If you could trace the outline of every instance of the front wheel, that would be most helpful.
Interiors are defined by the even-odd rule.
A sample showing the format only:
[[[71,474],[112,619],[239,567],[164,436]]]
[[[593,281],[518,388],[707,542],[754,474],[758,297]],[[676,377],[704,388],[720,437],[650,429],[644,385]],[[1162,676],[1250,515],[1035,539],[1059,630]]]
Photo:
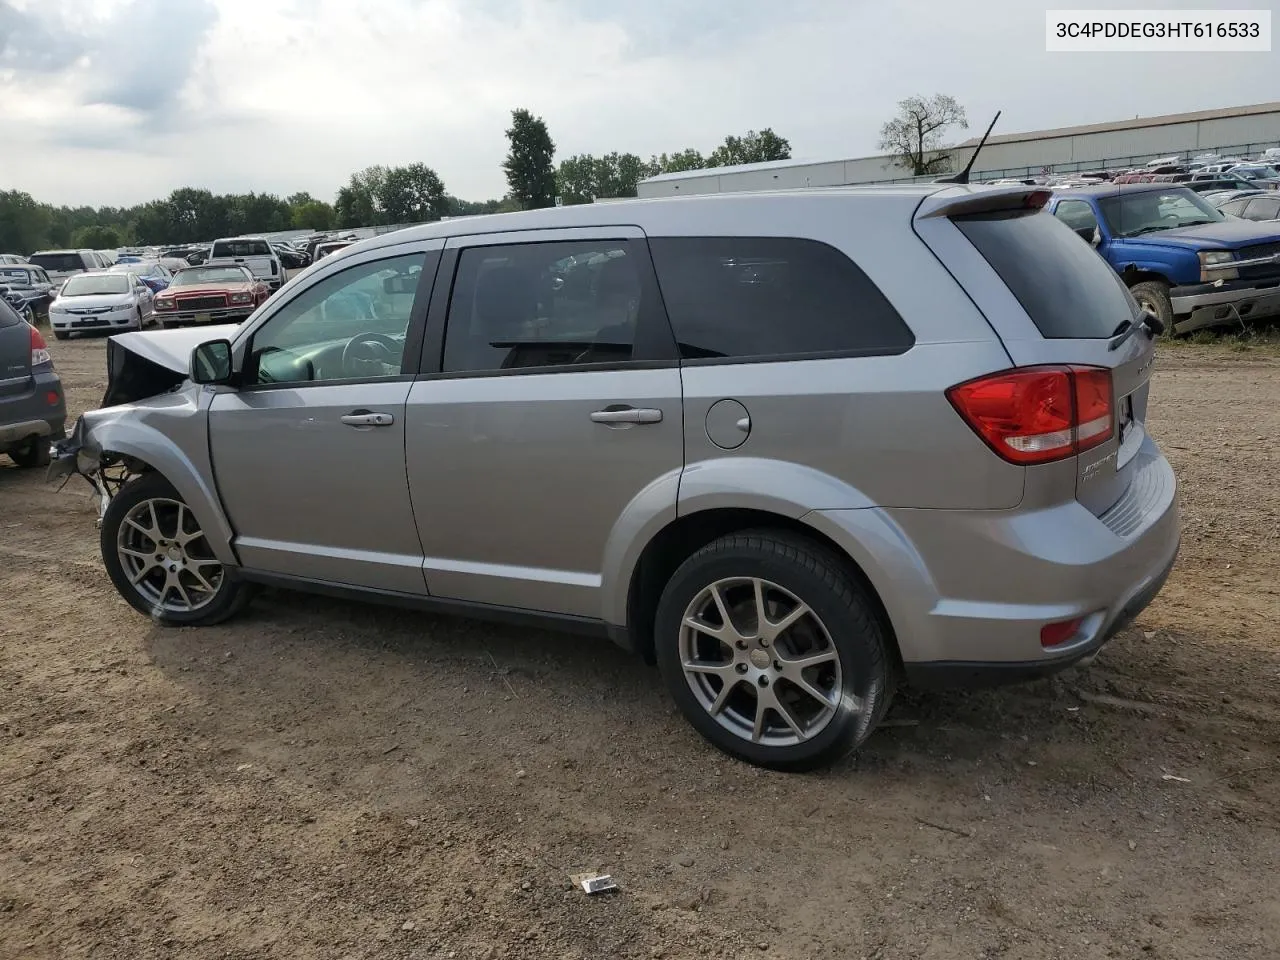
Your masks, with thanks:
[[[855,749],[872,733],[888,706],[893,686],[886,639],[873,604],[839,559],[809,541],[780,532],[758,531],[724,536],[696,552],[671,577],[659,602],[655,625],[656,657],[673,698],[691,724],[718,749],[754,764],[783,770],[803,770],[827,765]]]
[[[1166,335],[1172,335],[1174,331],[1174,318],[1169,286],[1161,280],[1139,282],[1130,288],[1130,292],[1141,308],[1154,314],[1163,324]]]
[[[100,547],[106,570],[121,596],[137,610],[166,625],[212,625],[239,613],[249,599],[248,585],[239,580],[217,560],[196,517],[169,482],[158,473],[148,473],[125,484],[109,504],[101,526]]]
[[[22,313],[22,317],[27,323],[33,327],[37,325],[37,316],[33,306],[29,303],[24,306]]]
[[[57,340],[67,340],[70,336],[69,332],[54,329],[54,335]]]

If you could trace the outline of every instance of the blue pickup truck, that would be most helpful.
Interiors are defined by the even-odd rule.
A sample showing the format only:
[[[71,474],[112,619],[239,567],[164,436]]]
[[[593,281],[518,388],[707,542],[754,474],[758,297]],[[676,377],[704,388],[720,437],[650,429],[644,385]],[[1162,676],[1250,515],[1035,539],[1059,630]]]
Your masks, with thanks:
[[[1144,183],[1123,185],[1110,184],[1060,190],[1052,196],[1047,209],[1093,246],[1115,269],[1140,305],[1155,314],[1172,333],[1184,333],[1203,327],[1244,322],[1280,314],[1280,225],[1254,222],[1226,216],[1189,189],[1177,184]]]

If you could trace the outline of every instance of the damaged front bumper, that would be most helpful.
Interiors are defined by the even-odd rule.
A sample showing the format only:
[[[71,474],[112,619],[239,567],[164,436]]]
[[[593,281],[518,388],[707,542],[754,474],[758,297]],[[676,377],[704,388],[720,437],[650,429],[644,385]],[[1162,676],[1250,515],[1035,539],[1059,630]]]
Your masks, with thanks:
[[[100,526],[113,496],[123,478],[118,481],[104,473],[101,451],[86,441],[87,425],[83,416],[77,420],[70,436],[51,445],[51,459],[46,475],[47,481],[66,480],[75,475],[83,477],[94,490],[98,500],[98,525]]]

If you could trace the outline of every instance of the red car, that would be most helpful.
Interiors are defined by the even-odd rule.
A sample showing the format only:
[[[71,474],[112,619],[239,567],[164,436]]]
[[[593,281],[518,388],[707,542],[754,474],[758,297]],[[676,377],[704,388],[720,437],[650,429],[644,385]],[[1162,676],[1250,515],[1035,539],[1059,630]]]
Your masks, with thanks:
[[[238,323],[249,317],[257,307],[267,300],[271,292],[267,285],[253,276],[248,269],[236,265],[191,266],[174,274],[169,286],[154,298],[155,315],[161,328],[193,324]]]

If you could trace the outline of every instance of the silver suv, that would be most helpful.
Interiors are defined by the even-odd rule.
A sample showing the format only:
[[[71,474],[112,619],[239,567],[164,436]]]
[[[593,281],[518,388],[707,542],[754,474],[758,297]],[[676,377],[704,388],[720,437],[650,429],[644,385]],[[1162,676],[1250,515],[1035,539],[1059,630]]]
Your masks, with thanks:
[[[1087,659],[1154,597],[1173,563],[1179,540],[1174,474],[1145,429],[1155,327],[1096,253],[1041,208],[1049,194],[1034,189],[918,185],[610,203],[449,221],[372,238],[332,255],[291,281],[241,326],[122,335],[110,340],[107,407],[83,416],[50,472],[83,472],[102,496],[101,551],[110,577],[132,606],[166,624],[212,624],[240,611],[260,583],[491,617],[531,620],[606,636],[658,664],[681,711],[715,746],[754,763],[793,770],[827,763],[862,743],[883,715],[897,683],[972,684],[1041,675]]]

